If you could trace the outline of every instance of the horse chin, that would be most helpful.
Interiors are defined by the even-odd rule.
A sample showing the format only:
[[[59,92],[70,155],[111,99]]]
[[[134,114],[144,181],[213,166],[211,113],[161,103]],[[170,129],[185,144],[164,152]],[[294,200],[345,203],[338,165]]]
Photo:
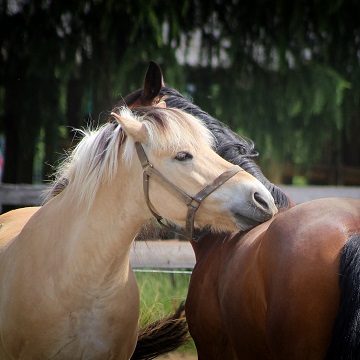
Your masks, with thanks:
[[[238,213],[234,213],[233,215],[234,221],[238,229],[239,229],[242,231],[246,231],[251,229],[257,226],[262,223],[262,222],[245,216]]]

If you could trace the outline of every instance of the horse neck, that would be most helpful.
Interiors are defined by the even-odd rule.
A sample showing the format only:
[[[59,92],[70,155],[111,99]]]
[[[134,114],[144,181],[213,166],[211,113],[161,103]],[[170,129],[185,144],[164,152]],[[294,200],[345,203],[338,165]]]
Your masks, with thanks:
[[[136,173],[132,172],[124,173],[119,180],[115,181],[111,184],[102,184],[98,190],[92,205],[85,213],[76,203],[71,192],[71,184],[61,193],[44,206],[38,213],[32,228],[36,230],[37,240],[40,246],[45,246],[48,250],[44,255],[47,259],[42,260],[52,262],[51,258],[57,259],[58,266],[52,268],[55,272],[53,276],[63,282],[74,283],[74,278],[82,280],[82,288],[87,287],[100,289],[106,279],[107,285],[111,282],[115,284],[126,281],[129,269],[129,254],[133,240],[139,230],[148,217],[148,213],[142,200],[143,195],[141,190],[141,174],[140,167]],[[51,224],[51,236],[49,236],[49,224]],[[76,269],[76,274],[72,269]]]
[[[197,242],[191,240],[190,242],[193,248],[196,260],[196,264],[197,263],[202,260],[207,258],[212,251],[213,253],[213,249],[218,249],[225,240],[231,233],[224,232],[216,233],[210,232],[203,237]],[[216,250],[217,255],[218,251]]]

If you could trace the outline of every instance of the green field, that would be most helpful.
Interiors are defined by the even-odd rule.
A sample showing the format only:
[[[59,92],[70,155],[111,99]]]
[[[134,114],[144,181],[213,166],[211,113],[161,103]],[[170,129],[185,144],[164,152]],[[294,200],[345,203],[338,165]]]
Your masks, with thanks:
[[[190,278],[190,274],[156,273],[150,273],[136,272],[136,276],[138,283],[140,294],[140,326],[143,326],[158,319],[165,317],[177,309],[181,302],[186,299]],[[178,351],[195,353],[195,347],[192,341],[190,342]]]

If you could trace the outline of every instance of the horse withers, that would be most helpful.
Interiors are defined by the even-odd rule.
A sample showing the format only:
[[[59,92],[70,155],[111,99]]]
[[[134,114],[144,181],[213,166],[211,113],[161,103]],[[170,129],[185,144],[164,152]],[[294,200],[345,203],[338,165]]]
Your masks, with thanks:
[[[181,226],[189,223],[189,229],[201,226],[212,226],[219,230],[247,229],[272,217],[277,211],[271,195],[257,179],[224,160],[211,149],[213,138],[202,122],[181,110],[150,107],[141,111],[137,117],[126,108],[114,115],[114,120],[94,131],[87,132],[59,170],[53,188],[66,183],[60,192],[38,209],[20,209],[0,217],[0,278],[2,290],[0,294],[1,332],[0,359],[81,359],[129,359],[134,351],[138,335],[139,297],[135,277],[129,263],[129,254],[134,238],[141,227],[154,213]],[[189,216],[189,206],[197,208]]]

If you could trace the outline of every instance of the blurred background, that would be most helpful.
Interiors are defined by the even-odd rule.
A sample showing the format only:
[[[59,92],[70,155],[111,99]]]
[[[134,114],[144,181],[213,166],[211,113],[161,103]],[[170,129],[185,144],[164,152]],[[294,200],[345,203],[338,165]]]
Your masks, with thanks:
[[[177,1],[155,0],[0,0],[0,177],[5,184],[40,183],[49,178],[65,149],[74,145],[72,129],[103,122],[114,105],[121,97],[141,87],[149,60],[155,60],[163,69],[165,81],[210,114],[229,125],[233,130],[252,139],[259,153],[258,163],[268,178],[276,184],[360,185],[360,2],[356,0],[293,0],[232,0],[228,1],[188,0]]]

